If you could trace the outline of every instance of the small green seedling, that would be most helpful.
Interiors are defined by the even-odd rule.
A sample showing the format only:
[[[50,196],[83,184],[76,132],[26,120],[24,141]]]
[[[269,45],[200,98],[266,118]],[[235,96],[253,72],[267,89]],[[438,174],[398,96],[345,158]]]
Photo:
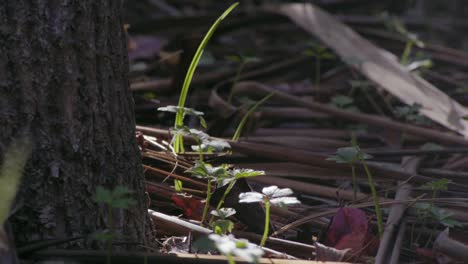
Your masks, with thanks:
[[[243,117],[240,122],[232,138],[233,141],[238,141],[238,140],[240,137],[244,127],[249,117],[263,104],[269,99],[273,96],[274,96],[275,92],[273,92],[267,95],[252,106]]]
[[[260,246],[264,246],[266,242],[269,233],[270,221],[270,206],[273,205],[283,207],[290,205],[296,204],[300,204],[300,201],[296,197],[288,196],[293,194],[292,190],[288,188],[281,189],[276,186],[270,186],[262,189],[262,193],[255,192],[251,192],[241,193],[239,196],[239,203],[249,203],[260,202],[264,204],[265,208],[265,224],[264,231],[260,245]]]
[[[254,56],[244,55],[229,55],[231,56],[226,56],[226,59],[236,63],[239,65],[235,76],[232,82],[232,86],[228,97],[228,103],[231,103],[232,101],[234,89],[233,89],[237,82],[239,81],[242,71],[247,64],[260,61],[258,60],[260,59]]]
[[[381,15],[385,25],[390,29],[394,31],[403,36],[406,40],[405,47],[400,60],[401,64],[406,65],[408,64],[408,60],[412,50],[413,46],[415,45],[420,48],[424,48],[425,44],[413,33],[409,32],[401,20],[394,16],[390,16],[386,13]]]
[[[181,180],[175,179],[174,180],[174,188],[176,192],[176,193],[181,194],[183,193],[183,182]]]
[[[250,263],[257,263],[259,259],[264,254],[263,249],[256,245],[251,243],[244,239],[236,239],[232,234],[228,235],[210,234],[208,237],[210,241],[214,244],[213,247],[217,249],[220,253],[228,258],[228,264],[235,264],[234,256],[237,256]]]
[[[430,123],[430,121],[425,117],[419,114],[419,110],[423,107],[419,104],[416,103],[408,107],[407,105],[403,106],[396,107],[394,111],[396,117],[404,120],[408,122],[412,122],[416,124],[425,125],[431,124]]]
[[[184,80],[183,85],[179,99],[178,105],[178,109],[184,109],[185,105],[185,102],[187,98],[190,85],[195,71],[200,60],[204,50],[215,31],[221,21],[240,3],[236,2],[229,7],[214,23],[204,37],[195,53]],[[175,153],[184,152],[183,141],[183,137],[179,135],[174,140],[173,146]],[[184,126],[184,113],[177,110],[174,127],[176,130]]]
[[[313,43],[311,43],[310,45],[309,43],[309,48],[304,51],[304,55],[310,56],[315,58],[315,85],[318,86],[320,85],[321,71],[321,61],[324,60],[330,60],[335,58],[335,56],[331,53],[327,51],[327,48],[321,45]]]
[[[354,99],[348,96],[342,95],[336,95],[331,98],[330,104],[338,108],[340,108],[350,112],[354,112],[356,113],[360,112],[359,108],[354,104]]]
[[[227,165],[223,165],[216,167],[214,167],[210,164],[204,162],[198,159],[193,167],[186,171],[192,174],[192,176],[199,178],[207,179],[207,190],[204,208],[201,221],[202,225],[206,218],[207,213],[209,208],[212,194],[212,183],[219,178],[226,177],[227,171]]]
[[[212,222],[211,226],[213,230],[216,234],[223,235],[227,235],[225,234],[231,233],[234,227],[234,223],[230,220],[228,218],[232,216],[236,213],[235,209],[231,208],[219,208],[221,209],[213,210],[211,211],[211,215],[219,218],[213,222]]]
[[[237,181],[238,180],[242,178],[247,178],[254,177],[262,175],[266,175],[264,171],[258,171],[250,169],[235,169],[228,171],[228,173],[222,176],[225,176],[223,177],[219,177],[217,181],[217,183],[218,187],[222,187],[228,184],[229,184],[225,191],[216,208],[217,210],[221,209],[222,206],[225,200],[225,199],[230,192]]]
[[[364,153],[359,147],[356,142],[355,138],[353,136],[353,145],[355,146],[349,147],[339,148],[336,153],[326,160],[332,160],[338,163],[346,163],[351,166],[353,186],[354,196],[356,200],[357,191],[357,187],[355,171],[355,167],[358,161],[362,164],[367,175],[369,184],[372,194],[375,208],[376,212],[379,236],[380,238],[383,233],[383,225],[382,212],[380,209],[379,201],[372,175],[369,169],[365,160],[372,158],[369,154]]]
[[[191,146],[192,150],[199,152],[199,159],[203,161],[203,153],[209,153],[220,152],[226,149],[230,149],[231,147],[227,141],[217,138],[213,138],[208,135],[202,131],[195,129],[191,129],[185,126],[179,129],[171,129],[171,134],[173,135],[172,140],[175,140],[177,136],[190,136],[194,138],[197,143],[195,146]]]
[[[202,127],[205,128],[207,127],[206,121],[203,117],[204,113],[200,111],[196,111],[195,109],[170,105],[165,107],[160,107],[159,106],[158,111],[175,113],[177,115],[181,115],[183,120],[184,119],[186,115],[194,116],[198,118]]]
[[[127,209],[131,206],[136,205],[136,200],[128,196],[134,193],[125,186],[117,186],[112,190],[108,190],[101,186],[98,186],[94,197],[94,201],[104,204],[107,208],[107,225],[110,229],[110,232],[105,232],[97,234],[93,237],[96,239],[107,244],[107,264],[111,264],[112,248],[113,241],[116,237],[115,228],[113,213],[113,209]]]
[[[422,150],[432,151],[443,150],[444,148],[444,147],[438,144],[430,142],[426,143],[419,148]]]
[[[421,186],[420,189],[425,190],[431,191],[431,201],[428,203],[416,203],[415,206],[418,211],[418,219],[420,219],[422,223],[422,226],[425,226],[428,218],[432,219],[447,227],[453,227],[462,225],[451,217],[453,214],[449,212],[434,205],[434,201],[438,195],[439,192],[443,190],[448,190],[448,185],[452,182],[449,180],[444,178],[438,180],[427,183]],[[419,233],[414,243],[418,243],[418,242],[422,233]],[[414,226],[413,224],[412,232],[413,234]],[[428,241],[429,244],[432,234]]]

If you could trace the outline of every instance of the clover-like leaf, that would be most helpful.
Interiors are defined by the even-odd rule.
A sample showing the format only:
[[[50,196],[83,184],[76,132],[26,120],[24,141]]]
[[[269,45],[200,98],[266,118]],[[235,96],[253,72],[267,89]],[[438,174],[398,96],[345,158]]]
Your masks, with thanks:
[[[234,223],[232,221],[224,219],[219,219],[215,221],[214,221],[212,225],[212,227],[215,233],[218,234],[224,234],[231,233],[234,227]]]
[[[211,213],[213,215],[222,218],[220,219],[225,219],[235,214],[236,214],[236,210],[232,208],[221,208],[218,210],[212,210]]]
[[[353,104],[354,103],[354,99],[348,96],[341,95],[337,95],[332,97],[330,102],[331,104],[340,108],[343,108]]]
[[[442,179],[441,179],[427,183],[420,187],[423,189],[432,190],[434,191],[445,190],[449,189],[448,188],[448,186],[452,181],[448,179],[444,178]]]
[[[330,156],[327,160],[331,160],[336,162],[339,163],[344,163],[353,164],[359,160],[360,159],[368,159],[372,158],[372,156],[363,152],[357,147],[342,147],[344,148],[340,148],[336,151],[335,155]]]
[[[439,145],[431,142],[427,142],[429,143],[426,143],[419,148],[422,150],[432,151],[443,150],[444,148],[444,147],[440,145]]]
[[[277,206],[284,207],[288,205],[296,204],[300,204],[301,202],[295,197],[277,197],[279,198],[274,198],[270,200],[270,203]]]
[[[452,227],[462,226],[462,224],[456,220],[451,218],[445,218],[440,221],[441,224],[447,227],[454,228]]]
[[[230,173],[237,179],[243,178],[254,177],[262,175],[266,175],[264,171],[258,171],[250,169],[235,169]]]
[[[169,112],[176,113],[180,112],[184,114],[198,116],[203,116],[204,114],[203,112],[199,111],[197,111],[191,108],[181,107],[173,105],[169,105],[164,107],[159,107],[158,110],[159,111]]]
[[[263,200],[263,194],[256,192],[247,192],[245,193],[241,193],[239,196],[239,203],[245,203],[262,202]]]

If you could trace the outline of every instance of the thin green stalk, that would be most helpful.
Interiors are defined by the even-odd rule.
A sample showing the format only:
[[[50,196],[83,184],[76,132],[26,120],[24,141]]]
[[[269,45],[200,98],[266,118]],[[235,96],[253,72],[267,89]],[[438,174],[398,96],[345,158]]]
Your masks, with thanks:
[[[406,65],[408,61],[408,59],[412,49],[412,47],[414,44],[414,42],[410,40],[406,42],[405,48],[401,57],[401,61],[400,59],[401,64]]]
[[[110,230],[111,235],[113,236],[114,234],[114,224],[112,208],[110,204],[108,206],[108,223]],[[107,251],[106,262],[107,264],[111,264],[112,248],[113,241],[113,237],[111,237],[107,243]]]
[[[275,94],[275,92],[271,92],[273,93],[270,93],[260,100],[248,110],[241,120],[232,138],[233,141],[237,141],[239,139],[243,129],[248,119],[252,113],[256,111],[258,107],[264,103]]]
[[[232,189],[236,182],[236,180],[234,180],[230,182],[223,195],[216,208],[216,210],[222,209],[221,208],[222,206],[225,200],[225,199],[229,193]]]
[[[357,184],[355,170],[355,166],[353,165],[351,165],[352,178],[353,190],[354,200],[358,199],[357,198]]]
[[[228,264],[235,264],[235,260],[232,254],[228,254],[227,256],[228,260]]]
[[[427,222],[427,218],[428,218],[433,206],[433,202],[435,199],[437,195],[436,196],[436,191],[433,191],[431,196],[431,200],[429,203],[429,208],[424,211],[424,213],[421,226],[422,229],[426,227],[425,226]],[[418,243],[419,239],[420,239],[422,234],[422,230],[420,230],[417,235],[415,243]]]
[[[190,65],[186,74],[181,92],[179,99],[178,106],[182,110],[185,104],[191,82],[195,71],[201,58],[204,49],[213,35],[220,22],[240,3],[236,2],[229,7],[214,23],[204,37],[195,53]],[[177,135],[174,142],[174,149],[175,153],[180,153],[183,149],[183,135]],[[176,115],[174,127],[177,129],[183,127],[184,112],[178,111]]]
[[[240,77],[240,75],[242,71],[245,64],[245,62],[241,62],[236,73],[236,75],[234,79],[233,78],[233,83],[228,97],[228,101],[226,101],[230,104],[232,101],[233,96],[234,92],[234,87],[235,85],[238,81]]]
[[[367,175],[373,198],[376,212],[378,228],[379,238],[382,238],[383,232],[383,224],[382,213],[380,208],[378,196],[376,191],[375,186],[372,175],[364,159],[360,159],[361,162],[364,168]]]
[[[315,78],[315,83],[316,87],[318,87],[320,83],[321,64],[320,59],[321,61],[320,54],[317,54],[316,57],[316,61]]]
[[[265,204],[265,224],[264,231],[260,245],[262,247],[264,246],[268,237],[269,232],[270,220],[270,201],[266,201]]]
[[[207,192],[206,201],[202,216],[201,223],[202,225],[204,221],[205,221],[208,210],[210,205],[211,195],[212,182],[211,179],[209,179],[207,185]]]
[[[198,145],[199,153],[199,160],[202,161],[203,161],[203,154],[202,145],[200,141]]]

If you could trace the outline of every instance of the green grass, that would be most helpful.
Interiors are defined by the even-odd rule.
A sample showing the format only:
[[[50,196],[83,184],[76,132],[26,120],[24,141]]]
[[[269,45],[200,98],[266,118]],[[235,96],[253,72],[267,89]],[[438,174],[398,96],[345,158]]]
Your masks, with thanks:
[[[190,85],[195,71],[202,56],[203,52],[209,41],[213,35],[216,29],[224,18],[240,3],[236,2],[227,9],[214,23],[204,37],[197,50],[192,60],[185,77],[179,99],[178,105],[179,109],[184,109]],[[183,139],[183,135],[178,135],[175,139],[173,145],[175,153],[184,152]],[[178,129],[184,126],[184,114],[182,111],[178,111],[176,115],[174,128]]]

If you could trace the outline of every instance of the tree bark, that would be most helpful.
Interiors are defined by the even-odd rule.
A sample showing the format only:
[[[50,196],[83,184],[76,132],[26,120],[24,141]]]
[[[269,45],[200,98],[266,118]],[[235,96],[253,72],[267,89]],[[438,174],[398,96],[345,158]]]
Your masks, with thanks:
[[[25,170],[12,221],[16,242],[22,244],[34,240],[50,238],[61,238],[87,234],[106,228],[106,210],[92,199],[98,184],[110,189],[117,185],[124,185],[135,191],[134,197],[139,204],[128,210],[116,210],[113,215],[118,233],[125,236],[125,242],[142,243],[146,240],[145,224],[147,219],[143,174],[139,152],[135,139],[133,101],[127,78],[128,67],[126,37],[123,28],[121,0],[1,0],[0,8],[0,161],[11,140],[21,135],[29,136],[33,142],[33,151]],[[79,243],[79,247],[88,246]]]

